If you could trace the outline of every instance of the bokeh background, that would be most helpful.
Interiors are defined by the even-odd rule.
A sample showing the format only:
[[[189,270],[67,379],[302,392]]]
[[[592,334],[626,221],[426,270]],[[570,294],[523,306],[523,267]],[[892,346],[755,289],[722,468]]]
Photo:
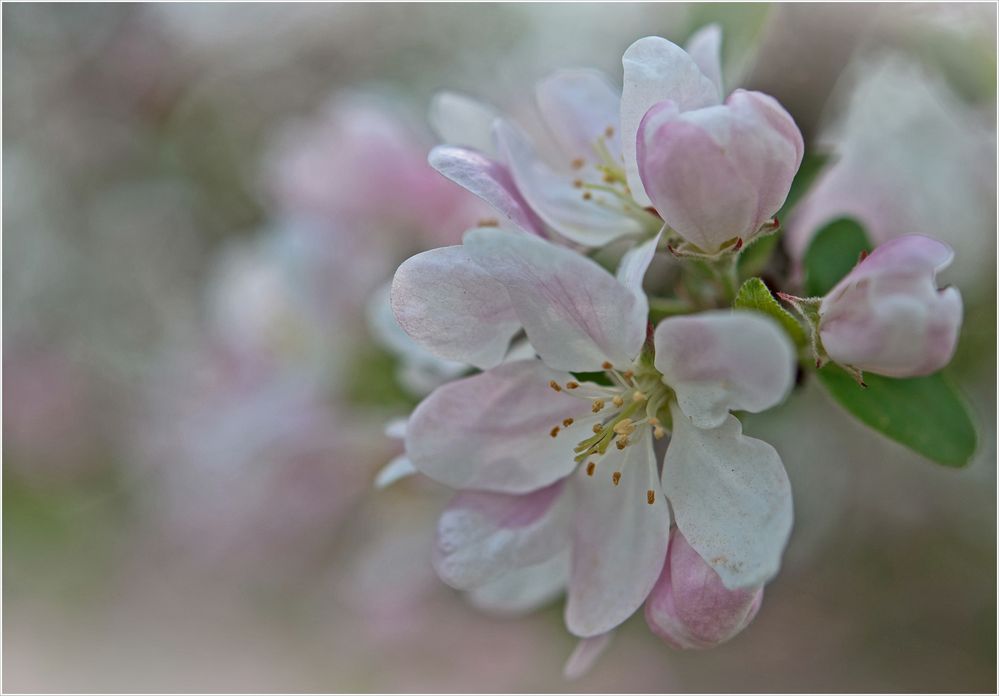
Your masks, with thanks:
[[[996,230],[995,207],[996,21],[994,5],[475,4],[477,5],[3,5],[3,688],[7,691],[993,691],[996,687]],[[374,474],[400,450],[382,430],[447,373],[397,358],[378,292],[399,262],[416,251],[452,242],[486,212],[424,165],[433,136],[425,121],[430,96],[443,87],[477,95],[530,121],[533,82],[559,66],[595,66],[620,80],[620,54],[635,38],[654,33],[679,42],[712,20],[723,24],[726,82],[771,92],[791,110],[811,146],[835,150],[847,166],[831,199],[806,201],[792,232],[853,201],[884,234],[915,231],[939,235],[957,248],[958,259],[943,279],[962,288],[967,312],[959,352],[950,372],[971,403],[982,431],[979,452],[967,470],[944,470],[869,432],[838,411],[815,385],[805,384],[781,409],[747,420],[747,430],[780,450],[795,489],[796,525],[785,560],[754,624],[729,645],[704,653],[675,653],[650,635],[639,615],[627,623],[590,675],[568,684],[560,673],[574,642],[563,630],[560,605],[527,617],[490,617],[436,580],[428,560],[433,524],[447,492],[417,477],[376,492]]]

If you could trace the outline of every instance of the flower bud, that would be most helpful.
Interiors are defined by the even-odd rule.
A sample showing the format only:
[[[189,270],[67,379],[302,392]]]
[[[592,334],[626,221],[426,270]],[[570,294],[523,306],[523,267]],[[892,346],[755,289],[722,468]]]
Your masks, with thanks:
[[[655,105],[644,116],[638,132],[638,163],[643,184],[654,206],[666,222],[686,241],[705,253],[714,253],[738,237],[747,243],[783,205],[803,153],[803,137],[790,115],[771,97],[758,92],[736,90],[723,104],[682,112],[675,102],[665,101]]]
[[[930,374],[944,367],[953,356],[962,319],[962,298],[957,288],[936,289],[936,272],[950,264],[954,253],[946,244],[928,237],[909,235],[894,239],[878,247],[845,277],[823,298],[819,310],[819,333],[824,349],[833,361],[864,371],[894,377],[910,377]]]
[[[754,619],[762,600],[763,587],[737,590],[727,590],[719,576],[688,543],[678,529],[673,529],[665,563],[662,572],[645,605],[645,616],[648,625],[653,632],[673,647],[680,649],[702,649],[714,647],[734,637]]]

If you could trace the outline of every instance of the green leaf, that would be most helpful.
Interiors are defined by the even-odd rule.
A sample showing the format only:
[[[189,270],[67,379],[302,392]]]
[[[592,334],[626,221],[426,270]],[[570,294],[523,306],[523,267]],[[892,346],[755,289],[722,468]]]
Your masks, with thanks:
[[[805,255],[804,261],[805,275],[805,291],[808,296],[818,297],[826,294],[856,265],[862,252],[870,252],[872,247],[863,228],[854,219],[842,218],[829,223],[818,232],[812,241]]]
[[[750,278],[743,284],[739,290],[734,303],[735,308],[760,312],[774,318],[785,330],[796,345],[803,346],[808,343],[808,338],[804,329],[798,321],[778,303],[769,290],[760,278]]]
[[[794,207],[810,189],[818,176],[830,159],[828,154],[813,152],[806,152],[803,157],[802,162],[793,180],[785,202],[777,214],[778,219],[783,220]]]
[[[919,378],[896,379],[865,373],[866,389],[861,388],[847,372],[834,364],[829,364],[817,372],[822,383],[839,404],[862,422],[893,440],[940,464],[951,467],[962,467],[968,464],[977,447],[977,434],[967,406],[961,396],[941,373]]]

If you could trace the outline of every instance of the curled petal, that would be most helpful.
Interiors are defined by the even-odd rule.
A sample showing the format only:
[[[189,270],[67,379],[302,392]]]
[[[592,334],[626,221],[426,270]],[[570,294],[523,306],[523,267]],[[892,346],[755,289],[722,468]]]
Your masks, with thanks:
[[[701,70],[693,58],[677,45],[659,37],[645,37],[632,44],[623,55],[623,87],[621,101],[621,124],[622,152],[629,186],[636,201],[646,206],[651,204],[643,186],[638,167],[636,145],[639,125],[648,110],[654,105],[665,100],[672,100],[680,111],[699,108],[719,103],[720,98],[717,86]]]
[[[628,288],[593,261],[573,251],[536,238],[495,229],[469,231],[465,238],[464,247],[469,255],[500,284],[504,287],[532,345],[545,363],[555,369],[575,371],[597,370],[607,360],[621,365],[628,364],[637,356],[644,342],[648,308],[646,296]]]
[[[564,382],[567,375],[547,369],[539,360],[509,362],[476,375],[449,383],[439,388],[417,406],[409,420],[406,437],[406,451],[416,469],[451,488],[516,493],[529,492],[548,485],[569,474],[575,466],[573,447],[578,441],[567,432],[557,437],[550,437],[550,430],[566,418],[579,416],[580,401],[550,388],[550,380]]]
[[[663,571],[645,606],[646,621],[652,631],[673,647],[681,649],[704,649],[714,647],[731,639],[751,622],[759,609],[763,594],[763,586],[744,590],[730,590],[725,587],[717,573],[698,555],[678,530],[674,529]]]
[[[580,190],[573,185],[573,176],[569,173],[559,174],[541,160],[523,132],[511,123],[500,119],[495,126],[495,134],[499,151],[509,167],[517,187],[531,206],[543,220],[565,238],[587,246],[602,246],[620,237],[642,232],[642,226],[634,219],[625,215],[621,209],[601,205],[596,199],[585,200]]]
[[[461,491],[450,502],[439,520],[433,558],[434,566],[442,580],[459,589],[474,589],[500,577],[510,570],[532,566],[547,560],[567,547],[569,539],[570,510],[562,498],[564,481],[558,482],[530,493],[520,495],[474,491]]]
[[[489,156],[495,155],[492,139],[492,125],[498,115],[492,107],[466,95],[448,91],[440,91],[432,98],[428,116],[431,127],[445,144],[477,150]]]
[[[485,369],[499,364],[506,353],[511,339],[520,328],[520,323],[503,286],[470,259],[463,247],[454,246],[435,249],[411,257],[397,269],[392,283],[391,305],[399,325],[412,339],[438,357],[470,364]]]
[[[722,32],[720,25],[713,23],[701,28],[688,38],[685,49],[704,75],[714,83],[717,89],[717,100],[721,101],[724,96],[724,88],[722,79],[721,58]]]
[[[876,373],[896,377],[911,377],[929,374],[940,369],[950,361],[955,350],[962,321],[963,303],[957,288],[937,289],[935,274],[951,262],[953,253],[948,245],[927,237],[909,235],[894,239],[879,247],[860,263],[823,299],[820,309],[819,331],[825,351],[837,362]]]
[[[491,581],[469,592],[469,600],[477,608],[498,615],[513,616],[527,614],[548,604],[565,591],[569,575],[570,555],[568,548],[539,564],[514,569]]]
[[[591,637],[610,631],[630,616],[645,600],[657,580],[664,562],[670,526],[670,512],[663,498],[651,437],[647,434],[623,450],[612,448],[598,461],[593,477],[578,473],[573,482],[578,498],[573,529],[572,566],[565,617],[569,632],[582,637]],[[621,474],[616,485],[612,478],[614,471]]]
[[[536,94],[539,109],[553,135],[569,158],[595,158],[599,161],[600,155],[593,147],[600,140],[604,141],[613,157],[619,156],[620,95],[600,71],[583,69],[565,69],[556,72],[538,84]]]
[[[710,430],[699,429],[675,405],[673,411],[674,431],[664,462],[663,485],[672,506],[677,525],[690,545],[720,577],[727,589],[755,588],[769,580],[779,569],[781,556],[791,530],[793,513],[790,484],[778,453],[768,443],[743,435],[740,421],[730,415],[720,427]]]
[[[581,639],[577,644],[563,668],[563,675],[568,680],[575,680],[585,675],[593,666],[609,645],[613,636],[613,631],[595,636]]]
[[[427,159],[431,166],[446,177],[482,199],[520,230],[544,236],[544,225],[523,198],[506,166],[473,150],[447,146],[439,146],[432,149]]]
[[[785,399],[793,385],[796,360],[793,346],[781,329],[769,318],[748,312],[714,311],[688,316],[668,318],[659,324],[655,332],[655,366],[662,373],[664,382],[674,389],[680,407],[697,427],[714,428],[725,422],[731,410],[759,412],[775,406]]]
[[[377,489],[384,489],[395,482],[418,472],[406,455],[401,455],[396,457],[381,469],[376,476],[374,484]]]

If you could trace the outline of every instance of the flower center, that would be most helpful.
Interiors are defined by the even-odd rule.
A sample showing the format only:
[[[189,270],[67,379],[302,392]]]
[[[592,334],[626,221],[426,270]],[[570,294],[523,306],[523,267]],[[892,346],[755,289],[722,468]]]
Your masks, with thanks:
[[[612,445],[621,451],[646,436],[662,439],[668,433],[659,417],[662,412],[668,416],[668,404],[674,393],[662,380],[662,375],[651,365],[638,360],[628,370],[620,371],[608,362],[603,363],[604,373],[611,385],[605,385],[590,381],[579,382],[571,380],[561,384],[553,380],[548,384],[552,389],[588,401],[590,405],[589,411],[577,418],[566,418],[549,431],[550,437],[569,436],[569,429],[586,434],[574,448],[576,463],[586,462],[586,474],[593,476],[599,460]],[[611,476],[615,486],[620,482],[621,472],[615,471]]]

